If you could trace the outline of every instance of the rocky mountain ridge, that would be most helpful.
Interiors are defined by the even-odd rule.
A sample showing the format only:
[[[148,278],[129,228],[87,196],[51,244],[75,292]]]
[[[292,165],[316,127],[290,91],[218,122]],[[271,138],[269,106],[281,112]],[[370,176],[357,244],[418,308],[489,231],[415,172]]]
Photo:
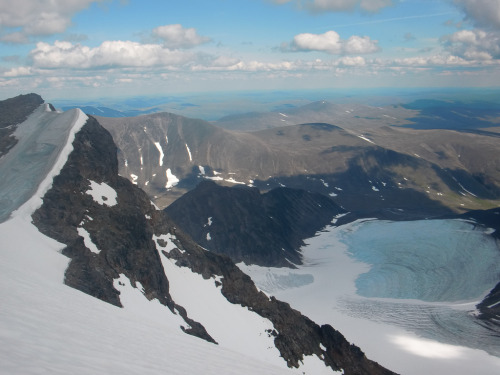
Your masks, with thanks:
[[[202,275],[204,279],[215,279],[214,284],[231,303],[238,304],[268,320],[274,328],[268,332],[280,354],[290,367],[298,367],[305,356],[315,355],[334,370],[343,370],[345,374],[387,374],[391,372],[368,360],[359,348],[348,343],[341,334],[329,326],[319,326],[285,304],[268,297],[256,289],[250,278],[241,272],[229,259],[202,249],[176,227],[164,212],[157,209],[146,195],[129,181],[119,176],[115,147],[109,134],[92,117],[76,135],[72,151],[66,163],[43,198],[43,204],[33,215],[34,222],[41,232],[65,244],[64,254],[71,259],[65,275],[65,283],[77,289],[117,306],[121,305],[118,281],[123,275],[150,300],[157,300],[174,314],[180,315],[184,319],[183,330],[211,342],[217,342],[218,338],[212,336],[202,324],[189,317],[190,312],[174,301],[169,292],[169,274],[162,264],[168,263],[169,267],[185,268]]]
[[[499,151],[495,137],[444,130],[416,130],[371,123],[344,127],[334,126],[336,118],[331,118],[331,123],[316,123],[296,124],[248,133],[226,130],[204,121],[164,113],[124,119],[98,118],[102,125],[111,132],[119,149],[119,172],[145,190],[160,207],[165,207],[186,192],[193,189],[201,180],[210,179],[229,186],[240,184],[257,187],[263,191],[282,186],[307,190],[329,196],[347,211],[356,211],[361,216],[405,218],[437,216],[454,212],[461,213],[473,209],[485,209],[494,207],[500,203],[500,181],[498,160],[495,156]]]

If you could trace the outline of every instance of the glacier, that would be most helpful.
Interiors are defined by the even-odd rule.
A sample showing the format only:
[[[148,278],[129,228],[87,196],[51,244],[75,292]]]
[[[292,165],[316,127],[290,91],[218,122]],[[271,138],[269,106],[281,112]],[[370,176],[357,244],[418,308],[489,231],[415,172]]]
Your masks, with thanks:
[[[466,374],[477,373],[492,375],[500,372],[500,348],[497,334],[479,323],[475,316],[475,306],[495,285],[500,274],[500,252],[490,230],[471,222],[460,220],[426,220],[402,222],[374,220],[361,220],[337,227],[328,227],[306,241],[302,251],[305,262],[295,270],[238,264],[243,271],[250,275],[258,287],[266,293],[286,302],[315,321],[331,324],[341,331],[348,340],[361,347],[367,356],[394,371],[405,374],[440,373]]]
[[[19,124],[14,134],[19,142],[5,156],[0,159],[0,193],[0,223],[8,219],[11,213],[36,194],[41,200],[42,194],[36,190],[40,188],[47,190],[52,181],[52,177],[58,173],[72,148],[72,137],[86,121],[87,117],[81,110],[75,109],[62,113],[50,111],[47,105],[41,105],[23,123]],[[47,184],[42,185],[45,179]]]

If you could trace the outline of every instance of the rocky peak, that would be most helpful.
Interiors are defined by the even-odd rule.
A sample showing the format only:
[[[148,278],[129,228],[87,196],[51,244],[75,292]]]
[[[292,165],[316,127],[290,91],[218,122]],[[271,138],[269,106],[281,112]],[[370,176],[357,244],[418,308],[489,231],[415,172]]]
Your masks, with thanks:
[[[169,273],[162,262],[167,261],[170,267],[188,269],[206,279],[215,278],[215,286],[230,303],[240,305],[270,322],[274,328],[267,332],[281,356],[290,367],[298,367],[304,356],[315,355],[334,370],[343,370],[345,374],[391,374],[388,370],[367,359],[359,348],[348,343],[341,334],[328,325],[319,326],[286,304],[259,292],[249,277],[245,274],[227,257],[208,252],[199,246],[172,222],[165,212],[158,210],[143,191],[117,174],[116,149],[109,134],[92,116],[76,135],[72,151],[60,173],[54,180],[51,188],[44,197],[42,206],[33,214],[33,221],[41,232],[65,244],[64,254],[71,259],[65,274],[65,283],[77,289],[115,305],[121,306],[120,295],[115,282],[123,275],[149,299],[156,299],[174,314],[179,314],[185,321],[184,331],[214,343],[218,337],[212,337],[202,324],[190,318],[189,313],[173,299],[170,293]],[[254,188],[244,192],[255,198],[261,196]]]

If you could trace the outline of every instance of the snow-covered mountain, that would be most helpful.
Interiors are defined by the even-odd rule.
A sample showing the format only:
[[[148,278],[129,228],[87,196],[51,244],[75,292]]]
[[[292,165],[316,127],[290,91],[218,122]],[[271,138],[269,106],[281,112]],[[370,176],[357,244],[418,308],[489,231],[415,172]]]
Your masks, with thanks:
[[[8,207],[2,204],[3,215],[0,227],[0,297],[2,301],[0,312],[0,371],[6,373],[139,373],[205,374],[285,373],[316,374],[338,372],[348,374],[387,374],[392,373],[366,357],[359,348],[347,342],[342,334],[327,324],[318,325],[287,304],[260,292],[250,279],[229,258],[206,251],[180,230],[163,211],[159,210],[145,193],[128,180],[119,176],[116,149],[110,134],[95,120],[79,110],[57,113],[50,106],[41,105],[32,112],[25,110],[26,121],[9,124],[18,143],[5,148],[6,154],[0,160],[2,179],[2,201],[12,202]]]

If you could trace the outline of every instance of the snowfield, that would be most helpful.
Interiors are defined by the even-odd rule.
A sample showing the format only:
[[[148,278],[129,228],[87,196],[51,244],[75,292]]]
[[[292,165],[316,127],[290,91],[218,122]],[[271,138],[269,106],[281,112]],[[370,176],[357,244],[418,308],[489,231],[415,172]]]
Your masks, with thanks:
[[[403,222],[398,223],[374,220],[356,222],[338,227],[330,227],[308,240],[303,250],[304,264],[296,270],[238,265],[244,272],[250,275],[259,288],[268,294],[286,302],[320,324],[330,324],[341,332],[347,340],[359,346],[369,358],[394,371],[403,374],[473,374],[492,375],[500,373],[500,348],[497,336],[474,320],[475,306],[496,283],[500,269],[500,255],[493,238],[487,235],[488,230],[464,221],[454,220]]]

